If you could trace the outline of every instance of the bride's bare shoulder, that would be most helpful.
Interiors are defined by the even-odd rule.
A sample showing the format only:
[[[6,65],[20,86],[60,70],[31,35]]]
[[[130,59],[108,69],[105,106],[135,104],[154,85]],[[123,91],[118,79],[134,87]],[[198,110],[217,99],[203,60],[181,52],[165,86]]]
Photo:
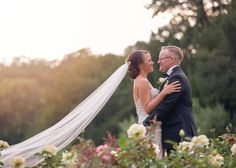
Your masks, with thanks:
[[[135,85],[138,86],[144,86],[149,85],[149,82],[147,78],[139,78],[137,77],[134,81]]]

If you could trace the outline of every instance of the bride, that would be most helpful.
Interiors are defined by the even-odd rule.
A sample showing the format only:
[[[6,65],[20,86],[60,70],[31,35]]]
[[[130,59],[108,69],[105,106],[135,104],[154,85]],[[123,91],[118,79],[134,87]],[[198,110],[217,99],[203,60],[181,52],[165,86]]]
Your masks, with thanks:
[[[174,92],[179,92],[181,87],[179,82],[174,82],[170,84],[168,84],[168,80],[166,83],[163,90],[159,93],[158,89],[153,87],[147,78],[148,74],[153,71],[153,62],[151,56],[149,52],[144,50],[139,50],[130,54],[127,61],[129,62],[128,73],[130,77],[130,78],[134,79],[133,86],[133,97],[136,109],[136,111],[138,118],[138,123],[141,124],[148,115],[148,113],[152,111],[165,97],[167,95]],[[148,135],[152,140],[155,144],[159,145],[160,151],[159,159],[160,158],[162,157],[162,153],[161,130],[161,123],[159,123],[161,122],[155,123],[155,130],[154,132],[148,131]],[[149,130],[152,128],[146,128]],[[154,135],[149,135],[151,134],[156,134]]]

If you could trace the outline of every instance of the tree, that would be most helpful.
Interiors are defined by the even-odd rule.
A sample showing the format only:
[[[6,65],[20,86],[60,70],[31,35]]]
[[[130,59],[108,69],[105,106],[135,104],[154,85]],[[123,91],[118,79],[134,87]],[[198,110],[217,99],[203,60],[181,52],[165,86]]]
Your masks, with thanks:
[[[43,97],[44,92],[39,85],[36,80],[21,78],[8,78],[0,80],[0,84],[0,128],[1,126],[0,137],[6,140],[10,143],[15,143],[29,136],[31,131],[35,128],[33,126],[34,124],[36,114],[40,111],[40,109],[45,102],[44,95]]]
[[[167,36],[171,36],[179,39],[183,36],[185,31],[190,27],[197,27],[201,29],[203,27],[210,24],[211,22],[211,18],[214,17],[221,15],[227,14],[229,6],[230,6],[231,0],[176,0],[152,0],[152,2],[146,7],[149,9],[153,10],[153,17],[160,15],[162,13],[168,13],[172,14],[172,18],[169,24],[163,27],[158,29],[158,33],[154,35],[156,36],[156,38],[160,39],[160,40],[164,38],[164,40]]]

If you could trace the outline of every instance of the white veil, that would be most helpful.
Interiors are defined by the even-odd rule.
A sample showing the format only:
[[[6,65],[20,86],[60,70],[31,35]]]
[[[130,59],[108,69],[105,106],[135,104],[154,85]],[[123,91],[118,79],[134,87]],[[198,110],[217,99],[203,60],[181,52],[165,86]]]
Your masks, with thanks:
[[[10,159],[16,156],[20,156],[26,159],[26,166],[31,167],[37,165],[41,161],[39,157],[34,154],[41,152],[46,144],[50,144],[54,145],[58,150],[62,149],[72,142],[88,125],[95,117],[98,113],[103,107],[110,98],[124,77],[127,71],[128,67],[128,63],[126,63],[120,67],[99,87],[74,109],[60,121],[51,127],[24,141],[20,143],[13,145],[6,149],[1,152],[0,161],[4,162],[4,167],[10,167],[9,162]]]

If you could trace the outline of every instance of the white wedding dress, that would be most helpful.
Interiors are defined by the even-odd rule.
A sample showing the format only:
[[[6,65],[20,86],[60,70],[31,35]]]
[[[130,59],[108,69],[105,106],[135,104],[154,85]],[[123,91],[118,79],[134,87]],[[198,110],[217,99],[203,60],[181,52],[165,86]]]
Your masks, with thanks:
[[[157,122],[155,126],[156,127],[146,127],[147,129],[147,137],[151,139],[152,140],[154,144],[158,145],[159,149],[160,150],[157,158],[160,159],[161,159],[163,155],[162,142],[161,123],[159,122]],[[145,120],[148,115],[148,114],[145,113],[144,109],[140,100],[140,98],[136,103],[136,111],[138,118],[138,123],[141,124]],[[159,94],[159,90],[157,89],[152,87],[151,90],[151,98],[153,99]]]

